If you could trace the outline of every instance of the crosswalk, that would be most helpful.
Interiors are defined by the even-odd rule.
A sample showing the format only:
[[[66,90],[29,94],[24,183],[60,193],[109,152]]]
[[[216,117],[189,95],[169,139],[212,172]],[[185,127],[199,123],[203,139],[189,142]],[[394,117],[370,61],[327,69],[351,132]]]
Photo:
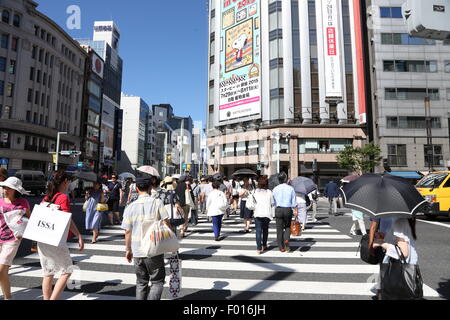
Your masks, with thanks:
[[[324,222],[309,223],[307,229],[298,237],[292,237],[290,244],[291,252],[283,253],[277,249],[275,222],[270,223],[269,250],[260,255],[256,253],[255,232],[243,233],[243,222],[236,215],[224,220],[222,231],[223,241],[215,242],[212,230],[212,224],[202,215],[197,226],[189,228],[186,238],[181,241],[180,257],[183,261],[182,299],[196,300],[251,299],[283,300],[320,299],[370,299],[379,266],[364,264],[357,254],[359,243],[349,236],[340,232]],[[77,251],[77,243],[69,243],[73,261],[77,268],[71,278],[71,282],[61,298],[67,300],[135,300],[135,277],[133,265],[128,263],[124,257],[124,235],[118,226],[102,230],[98,243],[94,244],[86,243],[84,252]],[[41,283],[42,279],[42,272],[37,254],[33,254],[16,260],[10,271],[10,276],[14,298],[18,300],[33,300],[42,299]],[[426,298],[440,297],[436,291],[425,285],[424,292]],[[168,297],[168,281],[166,281],[163,299]],[[91,236],[84,236],[88,241]]]

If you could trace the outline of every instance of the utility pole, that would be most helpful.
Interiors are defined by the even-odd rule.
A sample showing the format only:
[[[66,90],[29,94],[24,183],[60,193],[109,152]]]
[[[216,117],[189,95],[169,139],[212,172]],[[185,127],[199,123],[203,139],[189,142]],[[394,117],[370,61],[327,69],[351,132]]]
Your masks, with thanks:
[[[432,136],[432,127],[431,108],[430,97],[427,91],[427,95],[424,102],[425,104],[426,126],[427,140],[427,151],[428,167],[430,172],[434,171],[433,164],[434,166],[433,160],[434,150]]]
[[[66,135],[69,133],[65,132],[58,132],[57,137],[56,155],[55,171],[58,171],[59,156],[60,142],[60,136],[62,135]]]
[[[181,176],[183,174],[183,170],[184,152],[184,119],[183,117],[181,124],[181,134],[180,141],[181,139],[180,148],[180,172]]]

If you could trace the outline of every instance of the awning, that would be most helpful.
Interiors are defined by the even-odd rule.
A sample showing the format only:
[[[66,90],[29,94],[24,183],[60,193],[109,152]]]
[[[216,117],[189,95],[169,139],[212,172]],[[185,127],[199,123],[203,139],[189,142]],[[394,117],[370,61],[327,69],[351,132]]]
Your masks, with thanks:
[[[390,172],[389,174],[396,176],[397,176],[408,179],[421,179],[423,176],[417,172],[413,171],[411,172]]]

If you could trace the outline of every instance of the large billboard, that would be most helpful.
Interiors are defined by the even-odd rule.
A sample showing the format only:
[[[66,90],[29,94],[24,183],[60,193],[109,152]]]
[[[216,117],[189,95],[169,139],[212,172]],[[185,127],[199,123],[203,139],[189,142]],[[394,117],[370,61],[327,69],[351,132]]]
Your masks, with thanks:
[[[341,58],[343,54],[341,51],[341,45],[342,37],[339,22],[339,5],[340,1],[336,0],[322,0],[322,11],[324,42],[324,54],[326,81],[326,98],[336,98],[343,99],[343,85],[342,78],[344,70],[341,62]]]
[[[220,104],[219,123],[229,123],[244,118],[256,118],[261,116],[261,73],[260,0],[248,0],[244,1],[226,0],[221,0],[220,27],[220,86],[219,90],[220,98]]]

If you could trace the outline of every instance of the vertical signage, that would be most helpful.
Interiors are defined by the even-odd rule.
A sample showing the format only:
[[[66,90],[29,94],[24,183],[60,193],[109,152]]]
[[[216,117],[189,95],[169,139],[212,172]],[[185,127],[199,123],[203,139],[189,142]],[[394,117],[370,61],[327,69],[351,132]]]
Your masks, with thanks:
[[[362,10],[361,5],[359,0],[353,0],[354,24],[356,56],[356,65],[353,71],[357,73],[358,97],[360,98],[358,99],[359,123],[363,124],[367,123],[367,115],[366,90],[364,58],[364,47],[362,29],[363,31],[362,20]]]
[[[326,95],[327,98],[331,97],[343,99],[343,82],[342,84],[343,67],[341,60],[342,53],[340,51],[340,46],[341,36],[339,20],[339,0],[322,0],[322,7],[323,30],[324,38],[324,59],[325,63]]]
[[[219,89],[220,99],[220,109],[219,122],[224,122],[229,123],[240,118],[249,117],[261,117],[261,77],[260,16],[260,0],[221,0],[220,21],[220,39],[221,43],[220,62],[220,85]]]

